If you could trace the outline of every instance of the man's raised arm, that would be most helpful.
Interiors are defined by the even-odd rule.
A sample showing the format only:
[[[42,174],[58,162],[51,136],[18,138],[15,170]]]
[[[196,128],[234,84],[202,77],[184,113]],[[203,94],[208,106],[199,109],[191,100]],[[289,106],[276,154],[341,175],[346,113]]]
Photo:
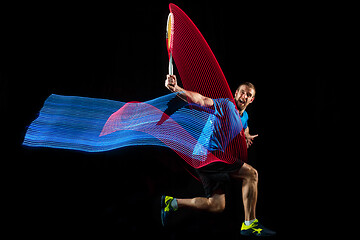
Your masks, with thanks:
[[[186,90],[177,85],[176,75],[167,75],[167,77],[165,83],[166,88],[167,88],[172,92],[177,92],[179,93],[179,97],[186,101],[190,103],[194,103],[204,107],[209,107],[214,105],[214,103],[212,99],[201,95],[199,93]]]

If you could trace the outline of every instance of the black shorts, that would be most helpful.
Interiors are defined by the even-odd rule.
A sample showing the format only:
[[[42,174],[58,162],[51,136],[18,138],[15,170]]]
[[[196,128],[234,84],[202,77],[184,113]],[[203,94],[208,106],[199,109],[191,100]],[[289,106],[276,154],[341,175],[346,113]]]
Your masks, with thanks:
[[[221,162],[215,162],[198,169],[197,168],[197,172],[201,181],[202,182],[206,197],[211,197],[216,190],[220,189],[224,191],[231,181],[230,174],[238,170],[243,166],[244,162],[239,161],[233,164],[228,164]]]

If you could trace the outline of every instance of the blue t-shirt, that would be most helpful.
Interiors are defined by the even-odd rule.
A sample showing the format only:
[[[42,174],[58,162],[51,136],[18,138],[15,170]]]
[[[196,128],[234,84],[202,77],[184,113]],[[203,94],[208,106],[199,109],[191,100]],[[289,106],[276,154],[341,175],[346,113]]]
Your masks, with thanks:
[[[216,150],[224,151],[225,149],[231,141],[233,139],[239,134],[240,134],[242,130],[247,128],[248,115],[246,111],[244,111],[241,117],[239,113],[233,102],[226,98],[219,99],[213,99],[214,103],[214,108],[213,129],[212,134],[210,138],[208,150],[211,151],[218,151]]]

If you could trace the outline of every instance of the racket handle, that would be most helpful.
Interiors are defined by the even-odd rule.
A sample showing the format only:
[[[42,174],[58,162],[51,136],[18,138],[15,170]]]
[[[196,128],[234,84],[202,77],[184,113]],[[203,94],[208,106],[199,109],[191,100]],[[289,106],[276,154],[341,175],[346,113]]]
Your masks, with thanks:
[[[172,54],[170,54],[169,64],[168,69],[169,75],[173,75],[173,67],[172,58]]]

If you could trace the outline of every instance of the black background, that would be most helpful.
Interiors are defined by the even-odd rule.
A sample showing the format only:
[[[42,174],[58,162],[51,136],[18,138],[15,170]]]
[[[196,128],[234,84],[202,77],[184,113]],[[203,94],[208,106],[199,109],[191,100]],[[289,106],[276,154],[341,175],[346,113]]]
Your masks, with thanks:
[[[1,51],[1,100],[4,143],[1,165],[4,178],[3,195],[8,201],[4,206],[9,229],[15,233],[49,237],[60,235],[92,236],[96,234],[105,238],[111,235],[126,238],[158,237],[162,239],[180,239],[193,236],[215,239],[225,236],[229,239],[237,239],[243,216],[240,184],[235,184],[227,199],[227,209],[223,214],[192,213],[188,211],[178,212],[165,230],[161,227],[159,201],[162,194],[180,197],[194,197],[203,194],[202,186],[184,170],[181,158],[169,149],[150,147],[133,147],[101,153],[88,153],[51,149],[28,149],[21,146],[27,126],[34,120],[44,101],[51,93],[111,99],[122,101],[145,101],[169,93],[163,84],[167,73],[167,55],[165,43],[165,24],[169,12],[167,1],[147,1],[113,5],[93,3],[79,4],[24,5],[2,6],[3,20]],[[195,23],[209,44],[218,60],[233,92],[241,81],[252,81],[257,89],[256,100],[248,107],[250,133],[259,135],[249,152],[250,164],[259,171],[259,193],[257,216],[264,225],[277,231],[279,238],[307,232],[303,224],[319,215],[327,218],[328,210],[323,207],[327,202],[323,196],[332,186],[324,175],[337,157],[336,145],[337,137],[332,128],[338,124],[331,113],[335,103],[335,88],[329,76],[335,71],[326,64],[332,53],[329,49],[331,35],[328,31],[334,20],[327,12],[326,6],[293,4],[289,5],[228,3],[224,1],[174,1]]]

